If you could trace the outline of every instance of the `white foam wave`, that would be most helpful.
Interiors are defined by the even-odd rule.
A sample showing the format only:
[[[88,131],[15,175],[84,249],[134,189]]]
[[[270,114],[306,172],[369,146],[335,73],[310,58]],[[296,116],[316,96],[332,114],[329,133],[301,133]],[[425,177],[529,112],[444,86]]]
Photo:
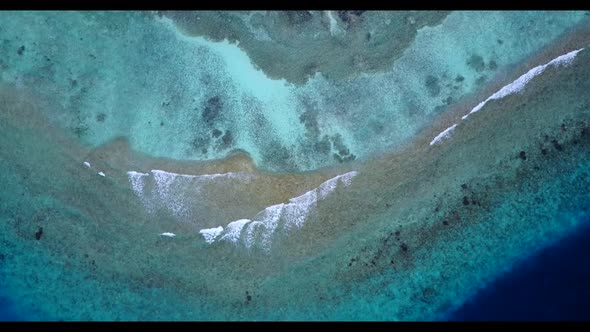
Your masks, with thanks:
[[[251,221],[252,220],[246,219],[239,219],[241,220],[234,221],[229,223],[223,231],[223,234],[220,239],[222,241],[226,241],[231,242],[237,244],[238,241],[240,237],[242,229],[247,223]]]
[[[436,144],[441,142],[444,139],[450,137],[450,136],[455,128],[456,128],[457,124],[455,124],[450,127],[446,129],[442,132],[437,135],[430,143],[430,145]]]
[[[222,233],[223,229],[223,227],[219,226],[220,227],[199,230],[199,233],[202,234],[205,239],[206,243],[211,243]]]
[[[272,246],[272,241],[278,229],[282,230],[281,234],[288,235],[291,230],[296,229],[300,229],[304,224],[308,216],[317,205],[318,201],[323,199],[335,190],[339,184],[346,186],[351,184],[352,178],[358,174],[355,170],[335,177],[323,182],[320,186],[301,195],[290,199],[287,203],[283,203],[270,206],[259,212],[252,220],[248,219],[242,219],[229,223],[225,229],[221,232],[222,236],[211,239],[201,232],[208,243],[212,243],[216,241],[227,241],[236,244],[243,244],[246,248],[259,247],[265,251],[269,252]]]
[[[159,207],[169,211],[175,217],[188,220],[189,215],[188,210],[195,205],[195,198],[193,195],[198,194],[204,185],[218,181],[232,179],[232,180],[249,181],[253,175],[242,172],[231,172],[219,174],[210,174],[192,175],[169,172],[161,170],[151,170],[150,173],[143,173],[132,171],[127,172],[130,183],[134,192],[142,201],[149,213],[155,212]],[[153,185],[153,190],[149,191],[147,184],[151,182]],[[184,195],[185,190],[190,190],[191,195]]]
[[[505,86],[472,109],[469,113],[462,117],[463,121],[471,114],[480,110],[489,100],[500,99],[515,93],[520,92],[529,81],[543,72],[547,68],[550,66],[555,66],[560,65],[565,66],[570,64],[578,53],[584,49],[582,48],[560,56],[550,61],[549,63],[535,67],[524,74],[511,83]]]
[[[474,107],[468,114],[462,116],[462,120],[466,119],[473,113],[479,112],[488,101],[501,99],[509,95],[520,92],[533,78],[541,74],[550,66],[566,66],[570,64],[579,52],[585,48],[581,48],[559,56],[545,64],[534,67],[511,83],[505,86]],[[448,128],[435,137],[429,144],[432,145],[439,143],[444,139],[449,137],[457,126],[457,124],[455,124]]]

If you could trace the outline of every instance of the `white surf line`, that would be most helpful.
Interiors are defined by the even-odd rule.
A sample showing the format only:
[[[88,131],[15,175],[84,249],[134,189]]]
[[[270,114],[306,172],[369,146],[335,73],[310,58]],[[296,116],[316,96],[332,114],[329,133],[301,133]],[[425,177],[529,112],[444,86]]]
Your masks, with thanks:
[[[86,161],[85,160],[83,164],[88,168],[91,168],[91,164],[88,162]]]
[[[259,212],[252,220],[248,219],[242,219],[230,222],[224,230],[222,226],[215,228],[203,229],[198,232],[203,235],[208,244],[218,241],[225,241],[230,242],[236,245],[242,244],[249,249],[255,245],[260,247],[266,252],[270,251],[273,236],[281,221],[283,221],[281,230],[287,235],[293,229],[300,229],[303,225],[306,218],[319,201],[325,198],[336,189],[339,183],[347,186],[351,184],[352,178],[358,174],[355,170],[335,177],[323,182],[320,186],[301,195],[290,199],[287,203],[282,203],[270,206]]]
[[[509,95],[522,91],[528,82],[545,71],[550,66],[565,66],[569,65],[580,51],[584,50],[584,48],[580,48],[580,49],[569,52],[558,57],[545,64],[534,67],[511,83],[503,87],[485,100],[481,102],[468,113],[462,117],[462,121],[468,118],[470,114],[480,111],[487,102],[494,100],[501,99]],[[449,136],[458,124],[454,124],[454,125],[446,129],[435,137],[430,143],[431,146],[440,142],[445,138],[449,137]]]
[[[241,172],[234,172],[220,173],[210,174],[192,175],[169,172],[161,170],[151,170],[151,173],[155,175],[160,175],[168,177],[178,177],[191,178],[210,179],[214,179],[218,177],[237,177],[242,176],[247,173]]]
[[[165,233],[161,233],[160,236],[169,237],[173,238],[176,237],[176,234],[169,232],[163,232]]]
[[[99,174],[100,176],[105,177],[105,173],[101,171],[102,172],[98,172],[98,176]]]
[[[206,242],[210,244],[219,236],[224,229],[222,228],[224,227],[218,226],[220,227],[205,229],[201,229],[198,233],[202,234],[205,239]]]
[[[208,174],[193,175],[176,173],[155,169],[147,173],[143,173],[135,171],[128,171],[127,173],[130,184],[134,192],[142,202],[148,213],[152,213],[161,208],[165,209],[172,213],[175,217],[188,221],[188,212],[195,201],[190,197],[182,195],[181,192],[189,188],[196,194],[200,192],[202,187],[206,185],[220,180],[227,181],[233,180],[247,181],[251,180],[256,175],[246,172],[235,172]],[[153,181],[153,186],[149,185],[149,181]]]
[[[437,135],[430,143],[430,145],[433,145],[439,143],[444,139],[450,137],[450,136],[458,124],[455,124],[453,125]]]
[[[554,66],[561,65],[566,66],[570,64],[578,53],[585,48],[581,48],[560,56],[552,60],[548,63],[544,65],[540,65],[531,69],[511,83],[505,86],[472,109],[469,113],[462,117],[464,121],[469,115],[478,111],[490,100],[500,99],[515,93],[520,92],[529,81],[543,72],[550,66]]]

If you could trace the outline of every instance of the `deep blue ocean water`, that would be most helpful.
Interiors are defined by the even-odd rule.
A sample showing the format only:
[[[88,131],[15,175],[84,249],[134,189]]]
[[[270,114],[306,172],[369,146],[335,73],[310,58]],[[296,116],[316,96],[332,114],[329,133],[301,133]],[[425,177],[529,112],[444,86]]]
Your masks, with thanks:
[[[470,321],[585,321],[590,319],[590,226],[586,222],[571,234],[519,263],[513,270],[497,279],[467,302],[459,309],[449,316],[449,320]]]
[[[455,321],[581,321],[590,320],[590,223],[586,222],[582,226],[560,241],[549,246],[521,262],[513,269],[490,284],[456,311],[449,315],[448,320]],[[10,300],[4,296],[0,296],[0,321],[6,321],[27,320],[15,313]]]
[[[0,295],[0,321],[19,321],[23,320],[23,318],[17,315],[14,311],[11,301],[7,298]]]

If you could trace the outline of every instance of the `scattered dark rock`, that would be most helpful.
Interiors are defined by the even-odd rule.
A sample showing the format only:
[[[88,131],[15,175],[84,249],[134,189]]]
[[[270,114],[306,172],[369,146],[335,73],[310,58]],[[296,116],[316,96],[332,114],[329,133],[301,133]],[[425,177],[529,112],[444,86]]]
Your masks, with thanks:
[[[464,190],[468,188],[467,184],[461,184],[461,188],[464,189]]]
[[[543,148],[542,147],[541,152],[543,155],[547,155],[548,152],[546,148]]]
[[[472,197],[471,203],[474,205],[479,205],[479,203],[475,197]]]
[[[560,126],[562,132],[566,132],[567,130],[567,126],[564,124],[562,124],[561,127]]]
[[[461,75],[457,75],[457,77],[455,79],[456,82],[463,82],[465,78]]]
[[[211,133],[213,137],[217,138],[218,137],[222,135],[222,131],[221,131],[217,129],[213,129],[212,133]]]
[[[343,22],[349,24],[353,23],[359,20],[360,17],[364,11],[362,10],[351,10],[349,11],[338,11],[338,16],[341,20]]]
[[[221,139],[222,141],[222,145],[224,148],[228,148],[233,142],[233,136],[231,132],[232,131],[226,130],[225,134],[223,135]]]
[[[405,252],[407,252],[409,248],[407,244],[406,243],[402,243],[400,246],[401,250]]]
[[[590,131],[588,127],[586,127],[581,130],[581,137],[586,137],[590,136]]]
[[[481,76],[475,81],[476,85],[480,85],[484,83],[486,79],[486,78],[485,74],[484,76]]]
[[[22,56],[25,50],[25,46],[23,45],[24,46],[20,46],[17,51],[17,54],[20,56]]]
[[[319,134],[319,130],[317,118],[318,114],[318,110],[305,110],[299,117],[299,119],[300,123],[304,124],[305,127],[308,131],[312,137],[317,137]]]
[[[43,227],[39,227],[36,233],[35,232],[35,236],[36,240],[40,240],[43,234]]]
[[[0,261],[4,261],[5,259],[5,255],[4,254],[0,254]]]
[[[463,205],[469,205],[469,200],[467,196],[464,196],[463,199]]]
[[[448,226],[449,224],[450,223],[446,220],[443,220],[442,224],[445,226]]]
[[[85,124],[81,124],[73,128],[73,131],[75,135],[79,138],[80,138],[84,136],[88,133],[89,129]]]
[[[498,66],[497,67],[497,63],[493,60],[491,60],[488,65],[488,68],[491,70],[496,70]]]
[[[216,96],[209,99],[208,100],[205,106],[205,108],[202,114],[202,116],[206,123],[210,124],[211,123],[218,117],[222,109],[223,105],[220,96]]]
[[[424,289],[423,289],[421,293],[420,300],[425,303],[431,303],[433,300],[436,294],[436,290],[435,292],[434,288],[428,287]]]
[[[556,150],[561,151],[563,151],[563,147],[562,146],[557,140],[553,139],[551,142]]]
[[[190,144],[196,151],[197,151],[201,150],[205,145],[205,147],[209,145],[210,141],[209,137],[204,137],[198,136],[193,139]]]
[[[395,236],[398,237],[400,236],[400,231],[398,230],[394,232]]]
[[[328,136],[326,135],[325,134],[321,140],[314,143],[314,150],[322,154],[328,154],[331,150],[331,144]]]
[[[305,10],[298,11],[292,10],[282,12],[285,14],[290,25],[296,25],[304,23],[310,21],[312,18],[312,14]]]
[[[100,113],[96,115],[96,121],[101,123],[105,121],[106,117],[106,114],[104,113]]]
[[[169,101],[165,101],[167,102],[162,102],[161,106],[164,107],[165,107],[169,106],[171,102]]]
[[[252,298],[248,291],[246,291],[246,301],[249,303],[252,299]]]
[[[428,75],[425,81],[425,85],[430,95],[430,96],[434,97],[439,95],[441,90],[441,88],[439,84],[439,79],[436,77],[432,75]]]
[[[497,43],[500,45],[504,44],[503,43],[503,40],[499,39],[497,39]]]
[[[75,79],[70,79],[70,87],[72,88],[74,88],[78,85],[78,81]]]
[[[481,72],[485,69],[485,65],[484,61],[482,57],[478,55],[472,55],[467,61],[467,65],[473,69],[477,72]]]
[[[519,156],[520,159],[525,160],[527,159],[525,151],[520,151]]]
[[[162,120],[160,123],[161,128],[163,125],[164,127],[164,123]]]
[[[356,159],[356,156],[353,154],[348,155],[344,157],[336,153],[334,153],[333,156],[333,158],[341,163],[349,161]]]

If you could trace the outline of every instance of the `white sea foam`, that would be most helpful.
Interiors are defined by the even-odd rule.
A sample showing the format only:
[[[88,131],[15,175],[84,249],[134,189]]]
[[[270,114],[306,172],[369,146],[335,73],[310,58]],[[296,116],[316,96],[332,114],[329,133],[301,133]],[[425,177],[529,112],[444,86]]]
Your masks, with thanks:
[[[352,178],[358,174],[355,170],[335,177],[328,180],[321,184],[318,188],[319,199],[324,199],[328,195],[335,190],[336,187],[339,180],[343,181],[346,187],[351,183]]]
[[[227,241],[236,244],[242,243],[246,248],[259,247],[265,251],[269,252],[272,246],[272,241],[278,229],[281,229],[281,234],[288,235],[291,230],[303,227],[305,221],[309,215],[317,205],[318,201],[323,199],[335,190],[339,184],[346,186],[350,185],[353,177],[358,174],[355,170],[332,178],[324,182],[320,186],[301,195],[290,199],[287,203],[283,203],[270,206],[259,212],[252,220],[248,219],[242,219],[229,223],[225,229],[221,233],[220,237],[217,236],[211,240],[205,239],[208,243],[212,243],[216,241]]]
[[[257,215],[253,220],[260,222],[263,230],[261,236],[262,247],[268,248],[270,247],[273,235],[277,227],[283,211],[285,204],[283,203],[281,204],[275,205],[268,207]],[[251,247],[252,243],[247,245],[247,247]]]
[[[101,171],[102,172],[98,172],[98,176],[99,174],[100,176],[105,177],[105,173]]]
[[[183,215],[185,210],[183,204],[180,203],[176,195],[171,194],[171,185],[179,175],[178,174],[170,173],[163,171],[156,170],[152,170],[151,173],[152,173],[155,184],[156,191],[159,197],[160,202],[164,204],[167,208],[169,210],[177,217]]]
[[[172,237],[176,237],[176,234],[169,232],[163,232],[165,233],[161,233],[160,236],[170,237],[174,238]]]
[[[462,117],[463,121],[471,114],[480,110],[489,100],[500,99],[515,93],[520,92],[529,81],[541,73],[550,66],[555,66],[560,65],[565,66],[570,64],[576,56],[583,48],[581,48],[560,56],[554,59],[547,64],[538,66],[533,68],[521,76],[511,83],[505,86],[472,109],[469,113]]]
[[[430,143],[430,145],[433,145],[439,143],[444,139],[450,137],[450,136],[455,128],[456,128],[457,124],[455,124],[450,127],[446,129],[437,135]]]
[[[226,241],[231,242],[237,244],[241,234],[241,232],[243,228],[247,223],[251,221],[252,220],[246,219],[239,219],[241,220],[234,221],[229,223],[226,227],[224,231],[222,232],[223,234],[220,239]]]
[[[222,233],[223,229],[223,227],[219,226],[220,227],[199,230],[199,233],[202,234],[205,239],[206,243],[213,243],[218,236]]]
[[[222,180],[230,180],[249,181],[253,175],[248,173],[240,172],[231,172],[219,174],[210,174],[192,175],[169,172],[161,170],[151,170],[150,173],[142,173],[134,171],[127,172],[131,186],[135,194],[141,199],[147,210],[151,213],[155,212],[159,207],[167,210],[175,217],[188,220],[190,208],[194,207],[195,201],[194,195],[198,195],[203,186],[207,184]],[[147,191],[147,185],[151,181],[153,184],[153,191]],[[186,197],[183,193],[186,189],[191,190],[191,195]]]
[[[300,229],[303,225],[306,219],[312,208],[313,208],[317,205],[318,197],[318,191],[316,189],[307,192],[300,196],[290,199],[288,204],[286,204],[284,208],[283,213],[285,220],[284,228],[288,232],[294,227]]]
[[[141,173],[133,171],[128,171],[130,172],[127,172],[130,183],[135,194],[143,198],[143,194],[145,185],[145,177],[149,176],[149,174],[147,173]]]
[[[87,168],[91,168],[91,164],[89,162],[85,161],[83,163]]]

